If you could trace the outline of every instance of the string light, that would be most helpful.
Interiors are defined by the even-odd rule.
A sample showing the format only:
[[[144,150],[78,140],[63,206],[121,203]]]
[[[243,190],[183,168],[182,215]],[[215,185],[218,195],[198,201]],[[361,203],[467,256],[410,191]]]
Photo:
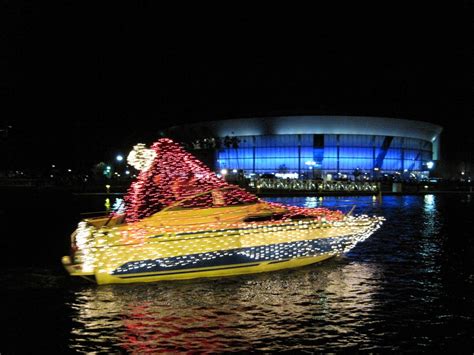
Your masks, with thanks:
[[[131,186],[125,198],[127,222],[134,222],[149,216],[179,200],[185,199],[200,192],[231,186],[219,178],[205,165],[170,139],[161,139],[151,146],[152,154],[147,154],[154,157],[153,161],[147,163],[148,168],[142,169],[136,181]],[[232,205],[256,202],[257,198],[244,190],[238,188],[230,193],[224,193],[225,205]],[[204,195],[189,202],[185,207],[199,207],[204,208],[212,206],[212,198],[208,195]]]
[[[149,168],[155,157],[156,153],[151,149],[147,149],[144,143],[139,143],[134,146],[132,150],[127,157],[127,163],[132,166],[139,170],[145,171]]]
[[[73,235],[73,275],[82,264],[80,275],[94,274],[99,283],[145,281],[152,281],[172,271],[176,274],[183,274],[194,268],[208,269],[252,267],[277,263],[283,267],[287,261],[302,258],[335,255],[346,252],[368,237],[382,225],[383,217],[345,216],[341,211],[322,208],[306,208],[265,202],[241,188],[230,184],[219,178],[205,165],[170,139],[160,139],[148,150],[141,143],[129,154],[128,163],[142,169],[124,199],[124,205],[117,201],[113,208],[116,212],[110,217],[82,221]],[[193,270],[190,277],[198,277],[200,271]]]

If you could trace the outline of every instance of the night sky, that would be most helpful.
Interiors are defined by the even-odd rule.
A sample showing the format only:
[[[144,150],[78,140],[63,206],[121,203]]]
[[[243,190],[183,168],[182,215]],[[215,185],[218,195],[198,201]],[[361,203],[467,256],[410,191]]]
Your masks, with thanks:
[[[443,7],[404,8],[388,7],[346,7],[341,4],[332,8],[244,8],[235,3],[230,6],[209,8],[182,6],[173,10],[153,4],[130,2],[127,7],[115,3],[95,2],[88,6],[71,1],[52,4],[6,1],[1,12],[0,97],[1,102],[0,129],[12,124],[7,141],[3,138],[2,146],[11,167],[40,167],[55,163],[84,169],[101,160],[113,159],[115,152],[126,152],[137,142],[149,143],[156,139],[160,130],[174,124],[238,117],[262,116],[276,114],[333,114],[382,116],[421,120],[444,125],[443,147],[445,159],[473,159],[474,141],[467,124],[472,122],[474,85],[473,29],[473,1],[450,2]]]

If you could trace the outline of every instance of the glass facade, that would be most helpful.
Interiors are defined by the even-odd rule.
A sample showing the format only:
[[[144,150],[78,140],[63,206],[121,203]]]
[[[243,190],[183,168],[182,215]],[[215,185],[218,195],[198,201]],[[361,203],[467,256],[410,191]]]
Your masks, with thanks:
[[[371,172],[375,170],[390,173],[406,171],[415,172],[425,170],[426,163],[432,159],[432,143],[420,139],[386,136],[335,134],[301,134],[294,135],[243,136],[237,137],[240,141],[237,148],[222,148],[218,153],[216,166],[220,169],[242,169],[246,172],[261,173],[298,173],[302,175],[312,174],[316,171],[323,174],[340,172],[350,174],[358,168],[361,172]]]

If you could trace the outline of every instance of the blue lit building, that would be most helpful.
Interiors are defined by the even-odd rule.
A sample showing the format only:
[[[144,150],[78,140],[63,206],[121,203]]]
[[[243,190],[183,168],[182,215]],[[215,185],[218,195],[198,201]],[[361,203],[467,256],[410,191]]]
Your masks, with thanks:
[[[430,123],[401,119],[374,117],[335,116],[282,116],[276,117],[236,119],[198,123],[185,126],[187,131],[196,133],[200,137],[206,136],[218,138],[221,143],[216,151],[214,168],[219,169],[242,169],[247,173],[296,173],[300,176],[326,176],[330,174],[343,173],[352,175],[355,170],[372,175],[383,173],[410,173],[417,176],[428,170],[429,162],[439,160],[441,127]]]

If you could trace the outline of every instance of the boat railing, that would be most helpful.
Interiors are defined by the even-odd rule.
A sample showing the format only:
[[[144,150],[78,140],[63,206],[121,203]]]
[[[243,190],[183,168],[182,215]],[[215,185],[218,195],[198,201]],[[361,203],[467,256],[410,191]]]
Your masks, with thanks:
[[[346,217],[347,217],[351,216],[356,207],[356,205],[353,205],[351,209],[347,214],[346,212]]]

